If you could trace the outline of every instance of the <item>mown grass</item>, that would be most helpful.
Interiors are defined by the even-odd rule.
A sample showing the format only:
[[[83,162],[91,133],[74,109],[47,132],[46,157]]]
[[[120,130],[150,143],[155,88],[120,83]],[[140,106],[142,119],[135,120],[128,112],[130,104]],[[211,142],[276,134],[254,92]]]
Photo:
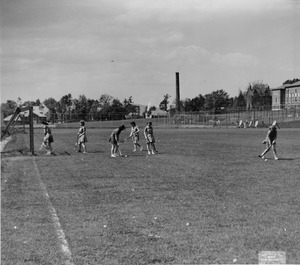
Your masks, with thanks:
[[[32,158],[26,158],[14,157],[14,158],[2,160],[1,183],[1,264],[61,264],[62,256],[57,241],[56,235],[53,230],[53,226],[50,215],[47,209],[36,173],[33,169],[32,164]]]
[[[77,154],[73,148],[76,137],[77,129],[54,129],[54,149],[57,156],[48,157],[38,150],[35,158],[12,160],[9,154],[9,149],[13,149],[13,143],[7,147],[8,153],[4,155],[2,186],[2,264],[20,264],[31,256],[29,264],[59,264],[64,258],[58,254],[59,248],[47,209],[39,185],[39,180],[34,172],[25,176],[23,172],[28,172],[34,162],[38,166],[42,180],[47,189],[69,243],[74,264],[171,264],[258,263],[258,251],[286,251],[287,263],[298,263],[300,259],[298,252],[300,239],[299,228],[300,183],[299,178],[300,154],[299,129],[280,129],[278,140],[278,154],[281,160],[273,161],[271,152],[266,162],[257,157],[264,147],[260,142],[265,137],[266,129],[159,129],[155,130],[159,154],[149,157],[145,151],[133,153],[131,142],[125,143],[121,148],[128,157],[114,159],[110,157],[110,146],[107,140],[110,133],[107,129],[88,129],[88,154]],[[36,129],[36,147],[40,142],[40,131]],[[26,237],[30,243],[20,243]],[[14,230],[12,224],[23,228]]]

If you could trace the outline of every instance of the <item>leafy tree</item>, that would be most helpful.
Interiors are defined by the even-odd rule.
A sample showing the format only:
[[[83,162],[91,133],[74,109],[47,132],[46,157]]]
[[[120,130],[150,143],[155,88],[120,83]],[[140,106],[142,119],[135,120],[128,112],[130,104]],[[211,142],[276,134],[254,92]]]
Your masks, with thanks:
[[[237,98],[237,107],[240,108],[244,108],[246,107],[246,103],[245,96],[240,89],[239,94]]]
[[[240,89],[239,94],[237,97],[233,98],[230,99],[230,107],[234,108],[235,109],[245,109],[246,107],[246,102],[245,93],[243,93]]]
[[[59,116],[60,115],[60,120],[65,120],[65,114],[69,113],[69,118],[70,118],[72,103],[73,105],[72,96],[70,93],[61,98],[57,103],[57,108],[56,110]]]
[[[40,98],[39,100],[38,98],[35,102],[35,106],[40,106],[41,104]]]
[[[19,96],[17,100],[17,105],[20,106],[23,104],[22,100]]]
[[[97,117],[97,115],[99,107],[99,101],[97,100],[92,100],[91,102],[89,114],[92,120],[95,120]]]
[[[153,110],[154,112],[157,108],[155,106],[151,106],[148,110],[147,108],[147,114],[149,117],[152,113]]]
[[[93,99],[87,99],[86,106],[86,112],[89,116],[95,109],[95,108],[97,109],[96,105],[97,106],[98,101],[97,101]]]
[[[110,106],[113,99],[113,97],[107,94],[104,94],[100,96],[99,103],[100,108],[110,107],[108,106]]]
[[[119,99],[113,99],[111,106],[111,107],[116,109],[120,108],[124,107],[123,106]]]
[[[169,107],[169,112],[171,116],[175,115],[177,113],[176,104],[176,100],[174,100],[173,105],[172,103]],[[182,102],[181,100],[180,102]]]
[[[107,108],[107,112],[108,112],[109,119],[117,120],[118,119],[124,119],[125,117],[125,109],[119,99],[113,99],[111,106]]]
[[[261,110],[264,109],[270,109],[272,105],[272,94],[270,89],[268,85],[258,81],[252,83],[253,96],[252,100],[253,108]]]
[[[7,100],[7,102],[5,103],[1,103],[1,112],[2,112],[4,117],[6,117],[14,113],[14,112],[18,105],[17,102],[16,102],[12,100]]]
[[[85,95],[79,95],[78,102],[76,110],[77,110],[78,118],[81,119],[85,119],[85,118],[89,111],[88,110],[88,101]]]
[[[132,96],[131,96],[127,99],[125,98],[123,102],[124,106],[124,107],[133,105],[133,103]]]
[[[70,108],[72,105],[72,96],[70,93],[66,95],[61,98],[59,102],[60,110],[61,113],[65,113],[70,110]]]
[[[171,96],[167,94],[163,96],[165,98],[160,102],[159,107],[159,109],[164,111],[168,111],[169,98],[171,97]]]
[[[120,101],[119,99],[113,99],[111,96],[107,97],[106,96],[101,99],[100,97],[101,103],[99,102],[100,107],[102,104],[102,107],[98,113],[100,117],[101,120],[109,120],[124,119],[126,111],[123,105]]]
[[[125,109],[126,114],[132,113],[136,113],[137,111],[137,105],[136,107],[133,103],[132,96],[131,96],[127,99],[125,98],[123,102],[123,105]]]
[[[110,119],[109,113],[109,109],[112,103],[113,99],[113,97],[107,94],[104,94],[100,96],[98,103],[97,112],[98,110],[99,119],[102,120],[106,120]]]
[[[182,103],[182,109],[186,112],[191,112],[200,111],[204,109],[205,102],[205,98],[200,93],[199,96],[196,97],[192,99],[185,99]]]
[[[27,107],[33,106],[37,106],[36,103],[36,101],[26,101],[21,105]]]
[[[211,110],[215,112],[216,113],[220,113],[222,109],[227,108],[230,102],[228,93],[223,90],[216,90],[218,91],[213,91],[213,92],[204,96],[205,98],[205,102],[204,106],[205,110]]]
[[[53,98],[50,97],[50,98],[44,100],[43,104],[49,109],[51,113],[55,114],[57,109],[58,105],[57,101]]]
[[[79,107],[81,108],[85,108],[86,107],[87,99],[85,95],[79,95],[78,101],[79,103]]]
[[[47,98],[49,99],[44,100],[43,104],[49,109],[50,113],[50,115],[49,119],[54,123],[57,118],[57,110],[59,106],[58,102],[53,98],[49,97],[51,98]]]

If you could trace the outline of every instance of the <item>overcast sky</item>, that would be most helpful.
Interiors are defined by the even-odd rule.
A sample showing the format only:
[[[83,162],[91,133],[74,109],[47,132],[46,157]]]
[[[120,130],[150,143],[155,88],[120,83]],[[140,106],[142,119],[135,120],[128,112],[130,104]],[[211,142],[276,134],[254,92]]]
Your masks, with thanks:
[[[121,100],[132,95],[134,103],[158,105],[167,92],[171,97],[171,101],[175,100],[175,73],[180,72],[181,99],[192,98],[200,94],[204,95],[216,90],[223,89],[232,97],[238,95],[239,90],[244,91],[249,83],[258,80],[277,88],[287,79],[300,78],[300,1],[296,0],[68,0],[1,0],[1,102],[11,99],[16,101],[19,96],[23,101],[39,99],[43,101],[51,96],[57,100],[70,92],[75,99],[80,95],[96,100],[103,94],[108,94]]]

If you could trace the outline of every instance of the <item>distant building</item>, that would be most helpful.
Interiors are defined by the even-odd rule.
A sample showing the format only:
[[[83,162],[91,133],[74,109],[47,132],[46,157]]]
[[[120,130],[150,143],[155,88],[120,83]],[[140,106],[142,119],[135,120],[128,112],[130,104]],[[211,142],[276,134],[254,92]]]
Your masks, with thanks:
[[[161,110],[153,110],[155,111],[151,111],[151,116],[150,114],[151,118],[157,117],[156,118],[162,117],[166,117],[168,116],[168,112]]]
[[[124,117],[126,117],[126,119],[128,119],[139,118],[143,116],[143,112],[145,111],[146,107],[145,105],[134,104],[133,106],[135,107],[135,111],[130,113]]]
[[[272,88],[272,110],[288,109],[293,108],[300,108],[300,81],[299,81],[292,84],[285,84],[277,88]]]
[[[42,104],[38,106],[33,106],[33,119],[35,124],[42,123],[40,122],[46,121],[49,114],[50,113],[48,108],[44,105]],[[29,123],[29,110],[22,112],[20,112],[20,115],[16,117],[16,122],[20,124],[26,123],[25,124]],[[7,124],[10,120],[12,116],[13,115],[10,115],[5,118],[4,119],[4,123]]]

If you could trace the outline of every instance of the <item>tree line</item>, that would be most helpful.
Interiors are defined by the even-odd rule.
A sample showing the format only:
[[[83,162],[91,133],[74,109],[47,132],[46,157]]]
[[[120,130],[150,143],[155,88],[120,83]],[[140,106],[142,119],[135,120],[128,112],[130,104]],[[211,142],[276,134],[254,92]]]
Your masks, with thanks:
[[[167,111],[174,112],[178,111],[178,109],[182,112],[198,112],[200,111],[213,113],[217,114],[227,111],[246,110],[247,106],[247,97],[249,97],[249,90],[251,90],[252,94],[251,98],[252,102],[252,109],[261,110],[266,110],[271,109],[272,105],[272,93],[268,85],[258,81],[252,83],[247,87],[245,91],[240,90],[238,96],[230,97],[228,93],[222,89],[214,91],[210,93],[204,95],[200,94],[193,98],[187,98],[179,102],[180,106],[177,107],[174,100],[173,104],[168,108],[170,101],[170,95],[166,94],[162,102],[160,103],[159,108]]]
[[[55,121],[68,119],[68,121],[73,120],[85,119],[86,120],[101,120],[120,119],[124,119],[126,115],[139,113],[138,106],[133,104],[132,96],[125,98],[122,102],[118,99],[106,94],[101,95],[99,99],[88,99],[85,95],[81,95],[77,98],[73,98],[70,93],[65,95],[58,101],[51,97],[46,99],[42,102],[38,99],[35,101],[29,101],[23,102],[19,97],[17,101],[7,100],[7,102],[1,104],[1,110],[4,117],[11,115],[18,105],[27,106],[39,106],[43,104],[50,110],[49,120]]]
[[[157,109],[155,106],[147,107],[143,110],[138,109],[141,108],[134,103],[131,95],[122,101],[107,94],[103,94],[97,99],[88,99],[85,95],[81,95],[77,98],[73,98],[70,93],[65,95],[58,101],[51,97],[42,102],[38,99],[35,101],[29,101],[23,102],[19,97],[17,101],[9,100],[1,105],[1,110],[4,117],[11,115],[18,105],[27,106],[38,106],[42,103],[50,110],[52,119],[58,120],[67,117],[68,120],[76,120],[80,119],[93,120],[101,120],[122,119],[130,117],[137,118],[141,116],[150,115],[152,111]],[[245,91],[240,90],[238,96],[232,97],[225,91],[221,89],[204,95],[200,94],[193,98],[187,98],[179,102],[180,106],[176,106],[175,99],[171,105],[170,102],[171,96],[168,94],[163,95],[163,98],[158,107],[161,110],[171,113],[175,113],[178,109],[182,112],[195,112],[204,111],[214,113],[221,113],[230,110],[245,110],[247,106],[247,97],[249,97],[249,91],[251,91],[252,108],[258,110],[266,110],[271,109],[272,103],[272,96],[271,91],[268,85],[260,81],[256,81],[249,84]],[[289,84],[299,81],[299,79],[286,80],[283,84]]]

